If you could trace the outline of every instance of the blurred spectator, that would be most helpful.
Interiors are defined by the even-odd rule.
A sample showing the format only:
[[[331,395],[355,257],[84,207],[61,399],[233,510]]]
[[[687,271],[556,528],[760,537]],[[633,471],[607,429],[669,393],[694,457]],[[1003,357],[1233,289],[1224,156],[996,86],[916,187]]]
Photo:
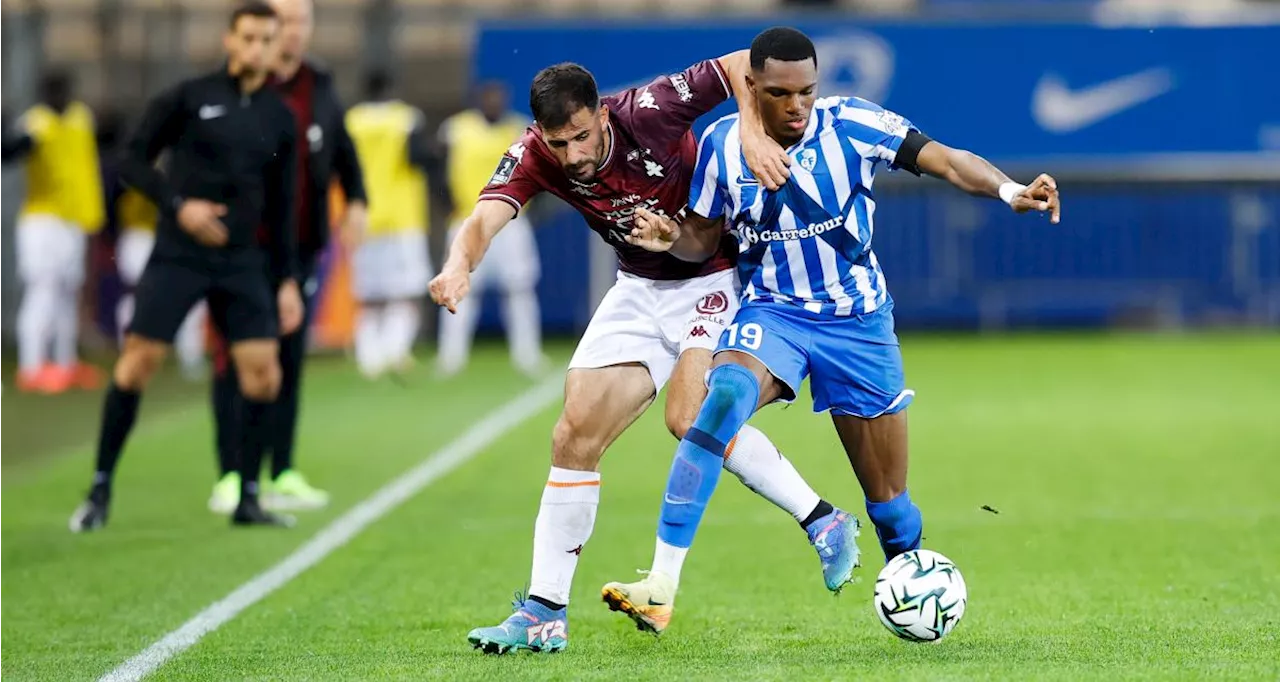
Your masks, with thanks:
[[[439,373],[446,376],[458,373],[466,366],[479,315],[480,296],[487,287],[499,286],[504,294],[504,315],[512,363],[520,371],[531,376],[539,373],[545,363],[541,348],[541,318],[535,288],[540,276],[540,263],[532,226],[524,216],[518,215],[494,237],[487,256],[471,277],[473,292],[458,305],[456,315],[442,311],[438,366]],[[514,140],[518,139],[529,122],[509,109],[508,94],[502,83],[483,83],[477,90],[477,106],[449,117],[440,128],[439,139],[446,151],[448,180],[453,206],[454,229],[472,211],[481,192],[490,182],[497,164]]]
[[[79,299],[85,276],[88,237],[101,230],[105,213],[93,114],[86,105],[73,99],[71,75],[53,71],[42,78],[39,87],[39,103],[26,112],[3,144],[3,161],[25,160],[26,191],[17,226],[18,268],[24,287],[18,318],[19,363],[18,388],[25,391],[59,393],[74,387],[92,389],[101,386],[101,372],[78,361]]]
[[[366,377],[375,378],[387,371],[406,371],[412,364],[411,350],[421,323],[420,300],[426,292],[431,270],[427,242],[427,171],[434,175],[438,165],[429,139],[423,112],[394,97],[390,75],[381,72],[369,74],[366,83],[366,101],[350,109],[345,122],[353,140],[365,177],[370,209],[365,233],[348,232],[342,236],[353,250],[354,292],[360,306],[355,338],[355,355],[360,370]]]

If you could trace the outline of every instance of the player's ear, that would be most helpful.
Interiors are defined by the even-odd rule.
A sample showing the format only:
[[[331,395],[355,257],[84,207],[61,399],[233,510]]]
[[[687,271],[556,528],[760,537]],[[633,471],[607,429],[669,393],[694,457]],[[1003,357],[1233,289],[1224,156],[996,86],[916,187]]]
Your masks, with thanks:
[[[606,125],[608,121],[609,115],[608,105],[604,104],[599,104],[599,121],[602,128]]]
[[[756,95],[756,83],[750,73],[746,73],[748,74],[744,74],[745,81],[748,87],[749,92],[754,96]]]

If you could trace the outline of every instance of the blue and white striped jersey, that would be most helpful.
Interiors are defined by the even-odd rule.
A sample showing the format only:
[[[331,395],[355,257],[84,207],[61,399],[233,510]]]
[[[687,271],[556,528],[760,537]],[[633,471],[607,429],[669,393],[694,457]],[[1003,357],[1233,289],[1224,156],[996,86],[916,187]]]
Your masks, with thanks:
[[[787,150],[792,159],[790,180],[776,193],[764,189],[747,168],[741,153],[738,114],[729,115],[712,124],[701,138],[688,209],[708,219],[726,216],[739,241],[739,274],[745,301],[768,301],[798,305],[813,313],[843,316],[872,312],[890,301],[881,267],[871,249],[875,203],[871,189],[879,165],[891,165],[912,124],[900,116],[860,98],[830,97],[816,100],[803,139]]]

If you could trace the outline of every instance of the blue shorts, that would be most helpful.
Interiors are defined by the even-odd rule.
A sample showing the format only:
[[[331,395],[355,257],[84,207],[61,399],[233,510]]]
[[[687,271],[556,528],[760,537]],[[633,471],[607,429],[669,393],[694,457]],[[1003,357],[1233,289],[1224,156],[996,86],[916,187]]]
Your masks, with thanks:
[[[842,317],[814,314],[792,305],[760,302],[743,304],[730,325],[721,336],[716,352],[737,351],[756,357],[790,392],[782,400],[790,403],[806,376],[810,377],[815,411],[869,418],[901,411],[912,402],[914,392],[905,388],[902,358],[894,327],[891,303],[865,315]]]

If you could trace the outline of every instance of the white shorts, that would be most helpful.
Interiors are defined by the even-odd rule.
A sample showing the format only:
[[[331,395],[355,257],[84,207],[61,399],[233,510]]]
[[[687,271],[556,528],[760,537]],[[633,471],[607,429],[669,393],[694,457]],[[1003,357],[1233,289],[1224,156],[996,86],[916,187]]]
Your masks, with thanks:
[[[658,281],[619,272],[617,281],[606,294],[594,314],[570,362],[570,368],[597,368],[635,362],[643,363],[649,371],[656,390],[660,391],[671,376],[680,354],[689,349],[700,348],[714,351],[723,331],[733,318],[738,306],[736,275],[732,269],[688,280]]]
[[[115,255],[117,270],[124,284],[130,287],[136,286],[141,277],[155,244],[155,234],[153,230],[126,227],[122,232],[117,242]]]
[[[426,235],[421,229],[412,229],[391,234],[372,237],[361,243],[353,256],[353,286],[355,297],[362,302],[377,302],[419,298],[425,294],[432,274]]]
[[[532,226],[524,216],[517,216],[495,235],[482,261],[472,274],[471,287],[478,292],[496,286],[505,291],[521,291],[534,288],[540,277],[540,263]],[[456,232],[456,224],[449,234],[451,242]]]
[[[54,216],[46,215],[30,215],[19,218],[16,232],[19,274],[24,283],[29,284],[37,282],[77,289],[84,282],[87,236],[79,226]]]

